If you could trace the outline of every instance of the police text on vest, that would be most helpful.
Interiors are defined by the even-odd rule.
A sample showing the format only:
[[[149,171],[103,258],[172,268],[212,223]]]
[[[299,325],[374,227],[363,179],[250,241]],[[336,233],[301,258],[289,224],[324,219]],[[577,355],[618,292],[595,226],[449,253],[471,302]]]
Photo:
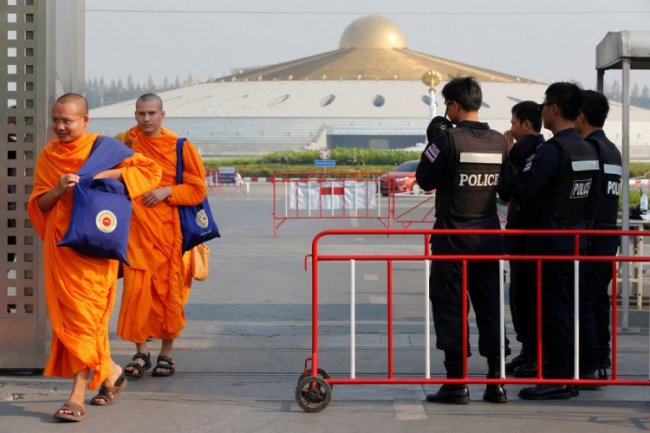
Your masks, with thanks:
[[[608,181],[607,184],[607,194],[610,195],[614,195],[618,196],[620,195],[619,190],[620,192],[620,182]]]
[[[491,186],[495,186],[498,182],[499,174],[471,174],[461,173],[458,186],[462,187],[467,185],[472,187]]]
[[[592,181],[592,179],[585,179],[583,180],[575,180],[572,187],[570,195],[570,199],[578,199],[588,197]]]

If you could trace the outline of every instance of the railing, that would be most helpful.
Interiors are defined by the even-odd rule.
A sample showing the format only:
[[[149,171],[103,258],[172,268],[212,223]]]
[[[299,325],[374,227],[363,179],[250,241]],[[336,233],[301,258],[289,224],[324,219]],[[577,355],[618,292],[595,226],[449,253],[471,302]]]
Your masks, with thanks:
[[[400,225],[404,229],[425,224],[432,225],[435,221],[435,194],[435,190],[424,192],[419,187],[407,192],[397,192],[391,193],[388,198],[391,222],[396,226]],[[505,225],[507,215],[503,212],[497,212],[502,225]],[[388,191],[395,191],[392,179],[388,179]]]
[[[277,237],[278,230],[284,223],[290,220],[325,219],[376,219],[385,227],[390,227],[389,212],[384,206],[384,202],[380,194],[378,184],[379,173],[366,172],[362,173],[346,173],[338,172],[334,174],[324,173],[320,175],[312,173],[287,173],[272,176],[273,194],[273,211],[274,237]]]
[[[317,234],[312,243],[312,253],[305,258],[305,269],[310,257],[312,264],[312,356],[305,361],[305,369],[299,380],[296,390],[296,401],[307,412],[319,412],[328,405],[331,398],[331,387],[336,384],[471,384],[556,384],[579,385],[650,385],[650,354],[648,364],[648,379],[620,379],[618,371],[617,307],[618,288],[616,278],[612,278],[611,295],[612,302],[611,315],[612,372],[611,378],[604,380],[579,379],[580,338],[579,309],[580,262],[612,262],[612,276],[616,276],[617,263],[650,261],[650,256],[588,256],[580,253],[580,238],[586,236],[645,236],[637,231],[601,230],[510,230],[392,229],[359,229],[355,230],[326,230]],[[430,261],[457,261],[462,263],[462,317],[467,318],[467,264],[471,261],[498,261],[500,276],[499,296],[500,304],[500,378],[480,378],[468,377],[467,362],[467,346],[463,344],[463,379],[432,378],[430,368],[430,330],[429,283]],[[505,310],[504,305],[505,277],[505,261],[532,261],[536,263],[537,272],[536,285],[537,309],[537,351],[538,375],[534,378],[505,378]],[[542,262],[570,261],[574,263],[574,378],[543,378],[542,373],[543,360],[542,321]],[[323,370],[319,368],[318,302],[319,298],[319,265],[324,262],[348,262],[350,266],[350,303],[351,307],[350,328],[350,378],[332,378]],[[385,262],[387,281],[387,377],[356,377],[356,320],[355,316],[356,294],[356,262]],[[423,262],[424,344],[425,350],[424,377],[404,377],[395,375],[393,331],[393,262]],[[554,255],[514,255],[500,254],[478,255],[455,254],[435,255],[430,252],[429,237],[440,235],[571,236],[574,240],[574,254]],[[381,254],[377,253],[343,254],[324,254],[319,251],[319,243],[326,237],[365,236],[409,236],[422,238],[422,254]],[[467,321],[462,319],[462,339],[467,342],[468,334]]]

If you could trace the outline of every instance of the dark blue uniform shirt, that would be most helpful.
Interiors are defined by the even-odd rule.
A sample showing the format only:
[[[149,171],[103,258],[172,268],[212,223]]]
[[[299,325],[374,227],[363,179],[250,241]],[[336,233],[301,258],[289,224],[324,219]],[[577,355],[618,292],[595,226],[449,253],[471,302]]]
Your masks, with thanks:
[[[430,143],[422,154],[420,162],[416,170],[416,179],[420,187],[424,190],[431,190],[443,186],[445,177],[451,161],[449,152],[451,145],[448,133],[440,130],[434,137],[434,142]],[[432,236],[432,254],[457,253],[463,252],[470,253],[502,253],[501,236],[471,236],[467,235],[455,236]],[[469,219],[455,218],[445,214],[444,209],[436,209],[436,220],[433,228],[468,229],[497,229],[501,228],[497,213],[481,218]],[[456,126],[466,128],[472,133],[478,136],[486,134],[489,130],[489,126],[486,122],[462,121]]]

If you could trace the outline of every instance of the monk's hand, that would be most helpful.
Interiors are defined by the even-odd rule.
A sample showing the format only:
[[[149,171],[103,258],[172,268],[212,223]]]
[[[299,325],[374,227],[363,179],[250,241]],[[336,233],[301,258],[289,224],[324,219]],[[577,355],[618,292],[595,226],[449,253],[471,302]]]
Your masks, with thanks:
[[[61,175],[56,185],[48,192],[38,197],[37,204],[41,211],[46,212],[53,208],[61,197],[66,193],[67,189],[73,187],[78,184],[80,179],[78,175],[71,173],[67,173],[62,175]]]
[[[73,187],[79,183],[79,176],[73,173],[66,173],[61,176],[57,185],[55,188],[58,195],[62,195],[67,189]]]
[[[158,188],[146,193],[142,197],[142,201],[145,206],[153,206],[164,200],[171,195],[171,188],[167,187],[163,188]]]

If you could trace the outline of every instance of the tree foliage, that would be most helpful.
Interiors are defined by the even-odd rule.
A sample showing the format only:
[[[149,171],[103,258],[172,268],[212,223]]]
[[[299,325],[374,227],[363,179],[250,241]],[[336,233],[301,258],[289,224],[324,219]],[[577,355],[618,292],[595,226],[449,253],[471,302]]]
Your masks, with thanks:
[[[643,108],[650,109],[650,88],[645,84],[641,89],[638,83],[635,83],[630,90],[630,103],[631,105]],[[621,102],[622,100],[622,87],[618,81],[613,81],[610,85],[606,85],[604,89],[604,94],[611,100]]]
[[[120,78],[116,81],[112,79],[108,85],[103,78],[94,78],[85,82],[85,95],[89,104],[89,108],[95,108],[116,103],[127,100],[136,98],[145,93],[156,93],[181,87],[181,81],[177,76],[172,83],[166,76],[161,85],[157,84],[150,75],[145,83],[136,83],[130,75],[126,78],[126,83]],[[182,84],[188,84],[187,80]],[[190,80],[190,84],[194,83]]]

